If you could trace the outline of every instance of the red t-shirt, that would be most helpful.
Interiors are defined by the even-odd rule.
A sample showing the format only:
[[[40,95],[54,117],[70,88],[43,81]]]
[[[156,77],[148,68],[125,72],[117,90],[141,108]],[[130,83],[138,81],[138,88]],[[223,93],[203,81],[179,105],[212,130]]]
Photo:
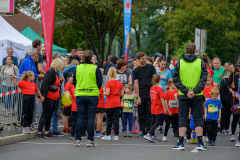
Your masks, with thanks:
[[[55,92],[51,92],[53,91],[48,90],[47,98],[49,98],[53,100],[58,100],[59,99],[60,91],[59,92],[60,89],[59,88],[60,82],[57,75],[56,76],[56,80],[54,84],[52,84],[58,87],[58,90]]]
[[[72,104],[71,107],[72,105],[71,111],[73,111],[77,112],[76,98],[75,95],[75,86],[71,84],[70,89],[70,93],[72,96]]]
[[[101,87],[99,91],[100,94],[99,99],[98,105],[97,108],[105,108],[105,102],[103,92],[103,87]]]
[[[210,87],[206,88],[208,87],[204,87],[203,93],[206,99],[206,102],[210,97],[211,99],[211,89],[215,87],[211,86]]]
[[[70,89],[72,84],[68,82],[67,82],[64,87],[65,91],[71,92],[70,91]],[[71,107],[71,105],[67,106],[64,106],[64,108]]]
[[[174,97],[174,94],[178,94],[178,90],[170,91],[169,89],[165,94],[164,98],[167,100],[167,104],[169,109],[172,114],[176,114],[179,113],[178,110],[178,106],[177,102]],[[167,112],[166,110],[166,114],[168,114]]]
[[[107,95],[106,104],[105,108],[107,109],[110,108],[121,107],[120,95],[120,91],[123,90],[123,86],[121,82],[117,80],[111,80],[106,83],[106,88],[109,88],[110,89],[110,93],[108,97]]]
[[[35,95],[35,92],[39,91],[39,90],[34,82],[30,82],[26,80],[20,80],[22,81],[18,82],[18,86],[21,90],[22,94],[29,95]]]
[[[154,86],[152,86],[150,90],[151,102],[151,113],[154,114],[162,114],[164,113],[164,109],[162,104],[160,98],[164,98],[164,93],[162,88],[158,86],[155,86],[155,89]]]

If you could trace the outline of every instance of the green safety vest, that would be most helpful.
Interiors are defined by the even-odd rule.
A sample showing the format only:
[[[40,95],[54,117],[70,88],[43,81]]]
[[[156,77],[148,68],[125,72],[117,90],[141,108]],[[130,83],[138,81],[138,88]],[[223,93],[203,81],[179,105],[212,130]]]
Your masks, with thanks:
[[[182,84],[190,90],[193,90],[197,85],[200,80],[202,70],[201,67],[201,59],[197,58],[194,62],[185,62],[185,61],[181,59],[180,61],[180,65],[179,74],[181,81]],[[203,91],[200,93],[196,93],[195,96],[203,95]],[[181,95],[185,95],[179,90],[178,89],[178,94]]]
[[[96,66],[92,64],[80,64],[82,65],[78,65],[76,69],[76,83],[75,96],[99,96],[99,89],[97,85],[96,78],[96,72],[97,66]]]

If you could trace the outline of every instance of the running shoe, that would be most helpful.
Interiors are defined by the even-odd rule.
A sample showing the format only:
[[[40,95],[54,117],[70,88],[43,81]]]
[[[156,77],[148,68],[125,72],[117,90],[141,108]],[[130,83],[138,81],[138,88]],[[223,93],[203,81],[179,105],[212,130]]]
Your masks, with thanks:
[[[222,131],[222,135],[226,135],[227,134],[225,129],[223,130]]]
[[[135,134],[138,134],[140,131],[139,130],[135,130]]]
[[[80,142],[82,141],[78,140],[75,140],[74,144],[72,144],[76,147],[80,147]]]
[[[143,137],[145,135],[143,134],[145,133],[141,132],[137,134],[137,137]]]
[[[237,141],[235,145],[235,147],[240,147],[240,141]]]
[[[130,133],[132,132],[128,133],[128,137],[132,137],[132,133]]]
[[[67,130],[63,130],[63,133],[66,134],[71,134],[70,130],[68,128]]]
[[[198,150],[202,151],[206,151],[207,149],[207,147],[203,144],[198,144],[197,149]]]
[[[102,135],[105,136],[106,135],[106,131],[102,132]]]
[[[98,133],[98,135],[95,131],[94,136],[95,137],[102,137],[102,133]]]
[[[113,140],[119,140],[119,139],[118,135],[114,135],[116,136],[113,136]]]
[[[106,135],[100,138],[103,140],[111,140],[111,135],[108,136]]]
[[[215,146],[215,141],[212,141],[211,144],[213,146]]]
[[[226,134],[231,134],[230,130],[228,128],[226,131]]]
[[[176,150],[184,150],[185,148],[184,149],[184,144],[179,144],[179,142],[171,149]]]
[[[191,142],[190,139],[187,139],[186,142],[189,143]]]
[[[94,141],[88,140],[86,146],[89,147],[96,147],[97,145]]]
[[[123,134],[123,137],[127,137],[127,133],[125,131]]]
[[[45,136],[41,133],[39,134],[37,134],[37,138],[45,138]]]
[[[236,136],[232,135],[230,140],[231,142],[235,142],[235,137]]]
[[[53,138],[54,137],[52,133],[50,132],[47,134],[45,134],[45,137],[48,138]]]
[[[53,133],[53,136],[61,137],[64,136],[64,135],[57,131],[53,131],[52,135]]]
[[[165,135],[162,139],[163,142],[166,142],[167,141],[167,137]]]
[[[132,134],[135,134],[135,129],[133,129],[132,132]]]
[[[75,138],[75,135],[71,135],[70,138],[70,139],[75,140],[76,136]]]
[[[155,142],[155,141],[150,134],[146,134],[145,136],[144,134],[144,139],[145,139],[153,143]]]

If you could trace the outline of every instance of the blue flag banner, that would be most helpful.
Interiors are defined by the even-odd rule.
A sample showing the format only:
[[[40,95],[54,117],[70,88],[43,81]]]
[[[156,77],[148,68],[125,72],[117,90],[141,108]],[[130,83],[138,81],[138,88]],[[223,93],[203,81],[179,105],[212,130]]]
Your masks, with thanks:
[[[124,33],[125,37],[124,35],[125,39],[125,56],[127,64],[128,64],[128,54],[129,48],[130,34],[131,24],[131,20],[132,4],[132,0],[123,0],[124,10]]]

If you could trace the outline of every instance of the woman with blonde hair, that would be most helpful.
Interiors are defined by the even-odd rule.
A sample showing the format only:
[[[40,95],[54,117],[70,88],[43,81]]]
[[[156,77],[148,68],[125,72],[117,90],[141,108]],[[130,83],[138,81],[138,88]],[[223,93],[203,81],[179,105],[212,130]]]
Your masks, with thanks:
[[[58,103],[58,98],[59,100],[60,93],[59,89],[60,83],[59,77],[57,73],[59,71],[63,68],[64,64],[64,63],[60,58],[56,58],[51,64],[51,68],[46,72],[44,76],[43,83],[41,90],[42,94],[45,99],[43,103],[42,102],[43,111],[42,115],[39,121],[38,132],[37,137],[40,138],[45,138],[45,136],[51,138],[49,137],[53,137],[52,133],[50,132],[49,131],[52,116],[55,109]],[[45,125],[45,134],[43,134],[43,128]]]

